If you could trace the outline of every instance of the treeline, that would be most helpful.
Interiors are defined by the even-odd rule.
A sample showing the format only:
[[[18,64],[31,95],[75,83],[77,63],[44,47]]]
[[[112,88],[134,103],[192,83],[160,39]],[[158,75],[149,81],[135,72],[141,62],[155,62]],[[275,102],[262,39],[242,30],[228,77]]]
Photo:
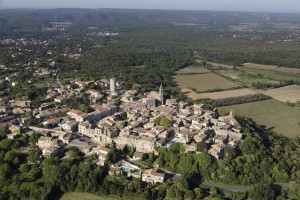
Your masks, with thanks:
[[[272,97],[266,95],[259,93],[261,94],[256,94],[243,96],[239,97],[233,97],[222,99],[213,100],[211,99],[205,99],[197,100],[194,102],[199,102],[203,103],[211,108],[213,108],[227,106],[242,104],[261,101],[272,99]]]
[[[262,89],[277,88],[293,85],[297,84],[298,86],[300,83],[299,81],[291,80],[286,80],[288,81],[283,81],[279,83],[269,83],[255,82],[251,84],[253,85],[250,85],[256,89]]]

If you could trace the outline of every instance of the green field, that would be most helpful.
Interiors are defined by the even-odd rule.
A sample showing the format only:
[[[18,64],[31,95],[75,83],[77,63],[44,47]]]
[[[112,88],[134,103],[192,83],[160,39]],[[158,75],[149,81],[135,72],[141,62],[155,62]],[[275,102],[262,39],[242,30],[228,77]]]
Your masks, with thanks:
[[[125,198],[123,198],[116,196],[99,196],[88,193],[74,192],[68,192],[63,195],[60,200],[120,200],[124,199],[125,200]]]
[[[177,70],[176,74],[184,75],[182,74],[197,74],[210,73],[210,71],[204,67],[200,66],[192,66],[185,68],[178,71]]]
[[[274,131],[280,134],[290,137],[300,136],[300,127],[298,124],[300,121],[300,110],[288,106],[276,100],[268,100],[264,101],[252,103],[223,107],[224,109],[228,110],[233,109],[239,115],[245,116],[251,118],[260,125],[264,125],[269,128],[274,128]]]
[[[185,75],[179,74],[175,76],[174,81],[178,84],[180,88],[184,89],[193,88],[197,90],[198,91],[204,91],[216,89],[228,89],[239,86],[239,85],[213,73],[208,73],[204,74],[199,74]]]
[[[300,75],[298,74],[290,74],[274,71],[269,70],[253,69],[244,67],[242,68],[245,72],[255,74],[260,74],[264,76],[266,78],[278,81],[291,80],[300,80]]]
[[[239,83],[245,86],[251,87],[252,85],[252,83],[258,83],[256,82],[265,83],[280,83],[277,81],[275,81],[264,77],[258,74],[261,74],[259,73],[248,73],[243,70],[218,70],[218,73],[222,74],[222,75],[232,79],[238,83]]]

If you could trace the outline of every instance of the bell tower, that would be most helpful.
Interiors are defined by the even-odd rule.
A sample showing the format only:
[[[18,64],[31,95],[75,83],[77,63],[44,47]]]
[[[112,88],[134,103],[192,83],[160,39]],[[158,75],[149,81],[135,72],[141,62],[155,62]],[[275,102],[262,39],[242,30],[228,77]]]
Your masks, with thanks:
[[[162,105],[164,105],[164,94],[162,82],[159,89],[159,94],[160,100]]]

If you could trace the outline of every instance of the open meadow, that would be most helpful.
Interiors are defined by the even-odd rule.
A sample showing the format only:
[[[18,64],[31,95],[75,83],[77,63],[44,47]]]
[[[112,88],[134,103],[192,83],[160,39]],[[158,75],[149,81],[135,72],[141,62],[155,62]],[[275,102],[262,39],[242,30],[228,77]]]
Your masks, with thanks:
[[[286,102],[288,101],[292,103],[297,103],[295,102],[300,101],[300,86],[296,85],[291,85],[293,86],[289,86],[273,89],[271,89],[264,92],[264,94],[265,94],[274,98],[282,102]]]
[[[231,106],[223,107],[222,108],[229,111],[232,109],[239,115],[245,116],[251,118],[259,124],[264,125],[269,128],[274,128],[274,131],[280,134],[282,134],[288,137],[293,137],[300,136],[300,125],[297,123],[300,123],[300,110],[288,106],[276,100],[272,99],[272,100],[263,101],[252,103],[243,104]]]
[[[229,89],[234,87],[238,87],[239,85],[213,73],[199,74],[192,74],[188,75],[180,74],[180,70],[178,74],[174,77],[174,81],[178,84],[181,89],[189,89],[193,88],[197,90],[198,91],[204,91],[218,89]]]
[[[245,88],[241,89],[232,90],[217,92],[205,93],[201,93],[199,94],[192,91],[187,90],[183,91],[186,92],[188,97],[195,100],[198,99],[208,99],[206,98],[217,100],[215,99],[220,99],[234,97],[244,96],[248,95],[255,94],[255,92],[249,89]]]
[[[99,196],[92,194],[88,193],[76,192],[67,192],[69,193],[65,193],[60,199],[61,200],[120,200],[124,199],[125,200],[125,198],[117,197],[119,196]]]
[[[182,69],[176,72],[176,74],[196,74],[201,73],[199,74],[208,73],[212,73],[209,70],[202,66],[189,66],[189,67]]]
[[[253,64],[255,63],[244,63],[244,65],[242,66],[249,68],[257,69],[266,70],[273,70],[277,68],[277,66],[271,65]]]

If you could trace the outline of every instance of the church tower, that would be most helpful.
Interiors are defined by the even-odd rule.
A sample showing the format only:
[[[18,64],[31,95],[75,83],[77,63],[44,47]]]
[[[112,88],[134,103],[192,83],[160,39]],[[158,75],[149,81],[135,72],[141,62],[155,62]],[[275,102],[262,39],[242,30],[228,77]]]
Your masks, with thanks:
[[[159,97],[162,105],[164,105],[164,95],[162,82],[159,89]]]

